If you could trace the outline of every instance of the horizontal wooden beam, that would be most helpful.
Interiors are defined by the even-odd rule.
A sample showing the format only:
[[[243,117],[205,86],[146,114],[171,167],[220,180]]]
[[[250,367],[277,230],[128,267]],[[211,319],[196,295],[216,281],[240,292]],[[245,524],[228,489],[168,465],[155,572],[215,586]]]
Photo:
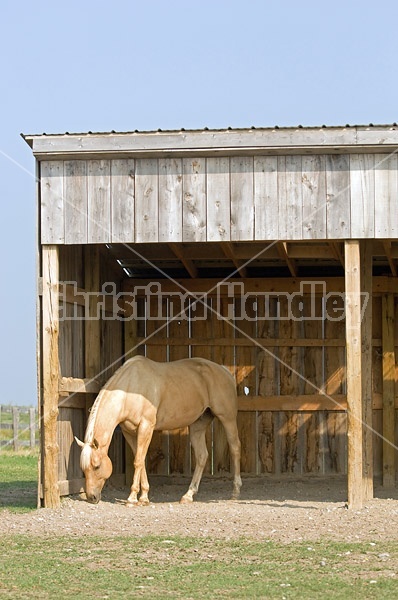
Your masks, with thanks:
[[[328,395],[322,394],[292,395],[248,396],[242,395],[238,397],[238,409],[243,412],[264,411],[270,411],[274,412],[283,411],[347,411],[347,402],[345,394],[338,394]],[[91,386],[87,386],[85,392],[81,386],[78,392],[71,391],[69,396],[64,396],[60,395],[58,408],[68,408],[85,409],[87,394],[93,392]],[[383,406],[383,398],[381,393],[373,393],[372,398],[372,410],[381,410]],[[77,388],[78,382],[83,380],[77,380],[69,386],[72,390]],[[398,394],[395,397],[395,409],[398,409]],[[74,378],[64,378],[70,381]],[[98,386],[96,394],[99,390],[101,386]]]
[[[97,380],[93,379],[84,379],[69,377],[62,377],[59,382],[59,394],[61,395],[65,393],[84,393],[82,394],[91,393],[98,393],[102,386]]]
[[[351,127],[316,127],[302,128],[294,127],[247,129],[203,130],[188,130],[156,132],[100,133],[44,135],[25,135],[24,138],[33,150],[33,154],[38,158],[58,157],[56,158],[109,156],[116,157],[129,156],[184,155],[206,155],[223,153],[223,155],[249,153],[272,154],[279,152],[287,154],[315,151],[323,154],[333,152],[388,152],[390,148],[396,148],[398,144],[398,128],[388,126],[362,127]]]
[[[81,493],[85,491],[85,478],[75,478],[75,479],[59,481],[58,486],[59,484],[60,495],[63,496]],[[113,474],[111,477],[111,484],[116,487],[125,485],[126,480],[124,474]]]
[[[148,339],[143,337],[135,339],[138,345],[143,344],[147,346],[200,346],[223,347],[248,347],[257,345],[261,351],[261,347],[266,348],[291,347],[346,347],[345,339],[341,338],[331,338],[327,339],[315,338],[307,338],[303,339],[293,338],[252,338],[248,337],[236,338],[219,338],[215,339],[199,338],[158,338],[154,335]],[[382,343],[381,339],[375,337],[372,341],[372,347],[381,347]],[[237,325],[239,328],[239,321]]]
[[[156,281],[161,284],[161,292],[165,294],[175,292],[190,292],[199,294],[220,295],[231,295],[232,289],[231,284],[236,284],[236,294],[239,289],[239,284],[243,286],[242,291],[247,294],[265,293],[272,294],[282,293],[289,294],[304,291],[304,295],[310,292],[311,288],[310,284],[316,284],[312,291],[316,295],[333,292],[338,293],[344,293],[345,289],[344,277],[316,278],[245,278],[229,280],[219,286],[220,280],[215,278],[191,279],[164,279]],[[379,276],[381,277],[373,277],[373,294],[378,295],[389,292],[398,294],[398,278]],[[144,288],[155,281],[151,279],[131,279],[123,280],[123,292],[133,292],[137,287],[140,294],[144,294]]]
[[[264,397],[260,396],[238,396],[238,410],[243,412],[248,411],[305,411],[318,411],[322,410],[331,411],[346,411],[347,407],[346,395],[339,395],[327,396],[320,394],[313,394],[309,395],[276,395]]]

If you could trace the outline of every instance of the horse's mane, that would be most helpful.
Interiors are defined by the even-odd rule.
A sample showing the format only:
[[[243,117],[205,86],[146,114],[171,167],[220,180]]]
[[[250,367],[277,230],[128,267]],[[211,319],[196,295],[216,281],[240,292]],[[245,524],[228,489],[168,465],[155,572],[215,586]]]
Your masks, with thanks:
[[[91,453],[92,447],[88,444],[86,442],[82,449],[80,457],[80,466],[83,471],[84,471],[90,467],[91,461]]]
[[[103,395],[102,390],[101,390],[96,399],[93,405],[90,410],[86,430],[84,441],[84,445],[81,452],[80,459],[80,466],[83,471],[89,467],[91,463],[91,457],[92,445],[94,438],[94,429],[96,418],[101,400]]]
[[[98,395],[93,405],[90,410],[86,429],[85,438],[84,440],[85,444],[92,444],[94,437],[94,429],[96,418],[98,412],[101,399],[103,395],[102,390]]]
[[[87,424],[84,441],[84,446],[81,453],[80,460],[80,464],[82,471],[89,467],[91,462],[91,458],[92,444],[94,440],[94,431],[96,419],[99,410],[100,404],[107,390],[107,386],[111,383],[120,369],[114,373],[114,374],[104,387],[99,393],[92,407],[91,407]]]

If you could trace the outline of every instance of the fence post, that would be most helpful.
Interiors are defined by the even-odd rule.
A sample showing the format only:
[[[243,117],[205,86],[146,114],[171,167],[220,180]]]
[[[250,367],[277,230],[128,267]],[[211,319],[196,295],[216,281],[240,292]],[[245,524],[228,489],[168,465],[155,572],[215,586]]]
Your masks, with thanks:
[[[32,449],[35,448],[35,428],[36,430],[35,423],[35,408],[31,407],[29,410],[29,418],[30,438],[30,446]]]
[[[12,409],[13,421],[13,438],[14,452],[18,451],[19,447],[19,412],[18,407],[13,407]]]

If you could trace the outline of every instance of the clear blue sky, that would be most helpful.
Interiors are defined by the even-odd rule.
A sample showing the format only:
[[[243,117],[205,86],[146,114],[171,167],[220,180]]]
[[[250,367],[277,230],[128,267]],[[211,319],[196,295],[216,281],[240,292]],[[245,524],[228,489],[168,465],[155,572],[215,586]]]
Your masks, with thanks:
[[[52,1],[2,0],[0,4],[0,82],[1,90],[0,153],[1,249],[0,340],[1,390],[0,403],[36,404],[35,291],[35,262],[36,258],[34,161],[29,148],[18,134],[25,133],[196,128],[290,125],[335,125],[398,122],[397,31],[398,3],[394,0],[365,1],[278,0],[203,0],[195,3],[181,0],[101,1],[83,0],[60,3]]]

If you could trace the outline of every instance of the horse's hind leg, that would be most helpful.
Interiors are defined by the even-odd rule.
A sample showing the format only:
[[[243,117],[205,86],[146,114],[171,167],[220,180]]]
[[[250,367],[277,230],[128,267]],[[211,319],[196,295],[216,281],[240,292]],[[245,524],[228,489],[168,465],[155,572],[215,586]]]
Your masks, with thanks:
[[[190,440],[193,448],[195,459],[195,468],[192,480],[186,494],[180,500],[181,503],[191,503],[193,500],[193,496],[197,493],[202,476],[208,457],[205,434],[208,426],[213,419],[213,415],[209,412],[205,412],[200,418],[189,427],[190,435]]]
[[[218,416],[224,427],[226,434],[229,446],[233,478],[233,488],[232,499],[238,499],[240,495],[240,490],[242,483],[240,472],[241,446],[237,428],[236,419],[232,418],[225,418],[222,416]]]

